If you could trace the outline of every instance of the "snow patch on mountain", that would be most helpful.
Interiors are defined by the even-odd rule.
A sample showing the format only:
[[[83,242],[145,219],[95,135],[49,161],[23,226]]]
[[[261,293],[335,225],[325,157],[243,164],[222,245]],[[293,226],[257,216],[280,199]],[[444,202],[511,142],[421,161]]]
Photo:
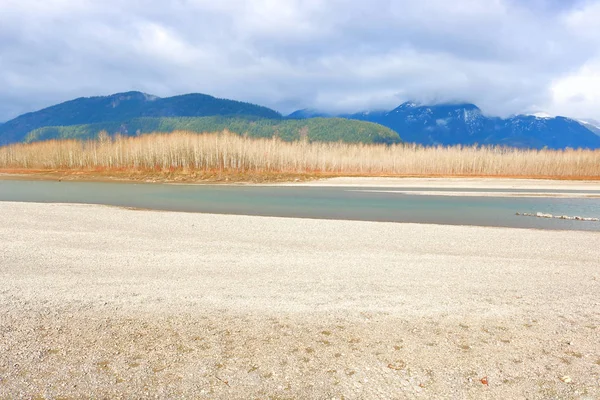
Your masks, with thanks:
[[[527,115],[533,116],[537,118],[544,119],[551,119],[555,117],[545,112],[535,112],[537,113],[529,114]]]
[[[470,109],[464,109],[463,112],[463,120],[468,124],[473,123],[477,121],[481,115],[481,113],[479,109],[474,109],[476,110]]]
[[[585,120],[577,120],[577,121],[586,125],[589,125],[596,128],[600,129],[600,122],[592,119],[587,119]]]

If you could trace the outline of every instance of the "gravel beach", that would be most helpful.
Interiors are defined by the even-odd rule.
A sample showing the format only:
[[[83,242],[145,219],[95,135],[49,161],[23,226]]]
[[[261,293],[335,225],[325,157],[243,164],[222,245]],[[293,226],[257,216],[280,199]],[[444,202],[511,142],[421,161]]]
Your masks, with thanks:
[[[102,206],[0,202],[0,398],[57,398],[381,399],[447,398],[456,399],[600,399],[600,233],[556,231],[215,215],[133,210]]]

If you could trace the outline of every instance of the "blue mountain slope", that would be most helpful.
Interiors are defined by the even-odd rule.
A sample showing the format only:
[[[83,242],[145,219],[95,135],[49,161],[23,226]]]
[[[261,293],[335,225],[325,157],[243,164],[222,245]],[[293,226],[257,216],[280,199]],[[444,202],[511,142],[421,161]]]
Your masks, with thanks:
[[[49,107],[42,110],[25,114],[0,125],[0,144],[18,142],[22,141],[29,132],[35,129],[48,126],[66,126],[106,122],[123,121],[144,117],[193,117],[216,116],[241,116],[272,119],[282,119],[281,115],[272,109],[248,103],[217,98],[203,94],[190,94],[166,98],[161,98],[139,92],[128,92],[105,96],[80,98]]]
[[[585,127],[597,135],[600,136],[600,122],[593,120],[580,120],[577,122],[579,122]]]
[[[321,112],[317,110],[311,109],[302,109],[296,111],[292,113],[287,116],[288,119],[298,119],[319,118],[323,118],[332,117],[333,115],[329,113]]]
[[[485,116],[478,107],[472,104],[446,104],[426,106],[408,102],[388,112],[364,112],[341,116],[347,118],[375,122],[388,127],[398,132],[405,142],[412,142],[424,145],[501,145],[515,147],[540,149],[545,147],[553,149],[576,148],[600,148],[600,136],[581,123],[572,119],[562,117],[550,118],[520,115],[505,119]]]

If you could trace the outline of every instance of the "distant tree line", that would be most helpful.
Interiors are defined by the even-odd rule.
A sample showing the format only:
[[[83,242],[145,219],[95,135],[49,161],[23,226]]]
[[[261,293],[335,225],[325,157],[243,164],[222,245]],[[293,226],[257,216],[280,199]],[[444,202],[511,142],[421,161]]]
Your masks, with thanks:
[[[91,124],[64,126],[54,126],[39,128],[32,131],[26,136],[24,142],[30,142],[54,139],[95,139],[101,131],[105,131],[112,135],[132,136],[150,133],[167,133],[177,131],[186,131],[199,133],[216,132],[227,130],[241,135],[262,138],[278,137],[285,141],[294,141],[304,139],[310,141],[360,143],[381,143],[392,144],[401,142],[399,135],[394,131],[384,126],[368,122],[335,118],[315,118],[300,120],[262,119],[253,117],[227,116],[211,116],[209,117],[147,117],[137,118],[124,122],[103,122]]]

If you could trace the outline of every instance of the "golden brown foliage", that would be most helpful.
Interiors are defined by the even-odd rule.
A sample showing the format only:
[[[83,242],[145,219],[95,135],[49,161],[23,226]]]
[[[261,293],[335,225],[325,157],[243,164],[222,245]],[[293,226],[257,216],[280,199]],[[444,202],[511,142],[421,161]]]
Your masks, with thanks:
[[[166,174],[178,171],[196,175],[215,171],[228,174],[299,174],[370,176],[489,176],[577,178],[600,178],[600,151],[584,150],[523,150],[499,147],[423,147],[415,145],[387,145],[307,142],[309,141],[285,142],[279,139],[259,139],[243,137],[226,131],[221,133],[201,134],[182,132],[113,138],[105,137],[101,140],[89,141],[63,140],[10,145],[0,148],[0,168],[9,169],[63,170],[153,171]]]

